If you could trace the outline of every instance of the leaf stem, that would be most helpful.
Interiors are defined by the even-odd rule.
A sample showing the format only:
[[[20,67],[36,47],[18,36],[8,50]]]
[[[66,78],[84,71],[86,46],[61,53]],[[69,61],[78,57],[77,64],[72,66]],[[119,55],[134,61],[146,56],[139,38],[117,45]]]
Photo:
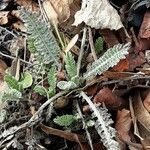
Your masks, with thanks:
[[[83,37],[82,38],[80,51],[77,64],[77,76],[79,77],[81,65],[81,63],[84,51],[85,42],[86,40],[86,36],[87,28],[84,28],[83,31]]]

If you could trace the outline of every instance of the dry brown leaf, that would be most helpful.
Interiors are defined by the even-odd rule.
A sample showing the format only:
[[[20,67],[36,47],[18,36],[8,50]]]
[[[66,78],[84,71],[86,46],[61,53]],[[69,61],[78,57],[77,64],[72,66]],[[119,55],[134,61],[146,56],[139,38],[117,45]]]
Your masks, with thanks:
[[[79,37],[79,35],[77,33],[70,41],[64,51],[67,52],[71,50],[72,48],[72,46],[73,48],[76,43]]]
[[[141,38],[150,38],[150,10],[146,10],[148,11],[146,12],[141,26],[139,36]]]
[[[94,98],[94,100],[93,101],[97,103],[102,103],[103,101],[106,105],[107,106],[113,108],[115,108],[121,106],[122,102],[123,104],[123,99],[120,97],[119,97],[115,94],[108,88],[105,88],[105,87],[99,91]]]
[[[57,25],[59,21],[58,20],[58,15],[55,10],[50,1],[51,0],[45,0],[43,3],[43,7],[50,21],[55,25]]]
[[[96,0],[89,1],[85,0],[82,0],[82,3],[81,10],[76,13],[75,16],[75,21],[73,25],[77,26],[83,22],[84,22],[91,27],[98,29],[102,29],[107,28],[113,30],[117,30],[123,27],[123,25],[121,21],[120,17],[117,12],[110,4],[108,0],[102,0],[104,1]]]
[[[150,89],[144,101],[143,102],[144,106],[147,110],[149,113],[150,111]]]
[[[23,23],[20,21],[18,21],[14,23],[13,22],[12,26],[14,29],[19,30],[23,32],[26,32],[27,30]]]
[[[150,132],[150,115],[148,111],[147,111],[143,105],[139,91],[138,93],[137,91],[134,95],[133,103],[133,107],[135,116],[139,122],[147,131],[148,132]]]
[[[8,17],[9,11],[1,11],[0,14],[0,25],[3,25],[8,23]]]
[[[38,11],[39,9],[38,4],[32,0],[16,0],[16,3],[20,5],[21,6],[25,7],[27,10],[32,11]]]
[[[122,72],[125,71],[129,70],[129,63],[128,59],[124,59],[120,60],[120,61],[117,65],[113,67],[113,70]]]
[[[115,127],[119,136],[119,138],[124,140],[125,141],[130,141],[131,139],[130,135],[129,137],[129,133],[131,126],[132,120],[130,115],[130,111],[125,109],[120,110],[122,111],[118,111],[116,121]],[[121,145],[122,145],[126,146],[122,143]]]
[[[43,6],[47,15],[51,22],[57,25],[59,23],[65,22],[69,17],[70,15],[70,10],[69,6],[71,2],[72,1],[66,0],[47,0],[43,2]]]
[[[75,141],[73,142],[79,143],[79,144],[81,148],[81,150],[87,150],[87,147],[86,149],[83,143],[84,142],[86,142],[84,138],[80,135],[75,133],[72,133],[67,131],[63,131],[58,129],[56,129],[46,126],[42,124],[40,126],[43,131],[47,134],[55,135],[66,139],[70,141]]]

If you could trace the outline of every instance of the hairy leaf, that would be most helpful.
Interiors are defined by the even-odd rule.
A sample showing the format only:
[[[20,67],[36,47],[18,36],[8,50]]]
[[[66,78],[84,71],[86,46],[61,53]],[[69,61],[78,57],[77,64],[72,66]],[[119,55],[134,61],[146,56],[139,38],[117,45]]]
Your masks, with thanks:
[[[61,81],[57,83],[57,87],[62,90],[70,90],[76,88],[77,86],[74,82],[70,81]]]
[[[43,86],[39,85],[35,86],[33,90],[35,90],[33,91],[43,96],[46,96],[47,95],[46,90]]]
[[[28,50],[32,53],[36,53],[37,52],[36,48],[34,44],[35,40],[31,38],[28,38],[27,42],[27,46]]]
[[[34,45],[36,49],[37,53],[37,57],[41,62],[46,63],[54,62],[57,63],[58,61],[58,56],[60,49],[53,34],[51,30],[49,30],[48,25],[48,24],[43,21],[42,21],[39,19],[40,17],[36,15],[31,13],[28,11],[24,9],[21,9],[20,11],[20,15],[21,19],[25,22],[27,26],[27,30],[29,34],[29,36],[28,37],[34,40]]]
[[[61,126],[69,127],[67,126],[69,126],[76,120],[74,116],[72,115],[63,115],[61,116],[57,116],[56,119],[55,117],[53,121],[57,124]]]
[[[98,55],[103,49],[103,38],[102,37],[98,37],[100,38],[96,39],[95,44],[95,50],[97,53]]]
[[[33,81],[32,75],[28,72],[26,72],[22,74],[22,79],[18,82],[19,86],[20,84],[23,89],[30,87],[32,85]]]
[[[14,89],[19,90],[19,86],[18,82],[12,75],[6,74],[4,77],[4,79],[10,88]]]
[[[2,94],[1,99],[3,101],[17,101],[22,98],[22,93],[15,89],[9,89],[6,94],[4,91],[4,93],[0,93]]]
[[[119,143],[113,139],[116,137],[116,131],[115,129],[111,127],[111,125],[113,122],[114,121],[110,118],[110,114],[107,112],[107,108],[105,107],[99,107],[99,104],[94,105],[90,98],[82,91],[81,94],[82,98],[86,100],[90,107],[93,112],[92,115],[93,119],[94,118],[96,117],[97,119],[95,123],[95,128],[100,136],[101,138],[101,140],[106,148],[108,149],[106,150],[119,150]]]
[[[129,54],[128,53],[128,49],[130,48],[130,44],[128,43],[124,45],[122,44],[118,44],[111,48],[107,50],[104,54],[104,55],[94,62],[92,64],[87,70],[87,71],[84,76],[84,79],[88,78],[93,75],[99,74],[99,75],[106,71],[111,67],[112,67],[117,64],[120,60],[125,58],[125,55]]]
[[[66,54],[65,59],[65,63],[66,63],[65,67],[70,78],[70,79],[76,76],[77,74],[77,67],[73,56],[71,52],[68,51]]]

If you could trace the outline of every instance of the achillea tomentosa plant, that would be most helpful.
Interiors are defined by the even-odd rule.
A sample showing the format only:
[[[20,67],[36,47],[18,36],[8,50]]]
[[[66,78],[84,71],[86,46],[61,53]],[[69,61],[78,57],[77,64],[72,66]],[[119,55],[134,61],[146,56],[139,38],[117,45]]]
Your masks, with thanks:
[[[48,25],[44,22],[38,19],[36,15],[29,12],[24,9],[20,10],[22,20],[26,23],[27,27],[28,35],[29,46],[32,52],[33,52],[37,55],[37,59],[39,59],[39,62],[44,63],[46,64],[51,62],[52,63],[56,64],[58,62],[60,49],[53,34],[51,30],[49,30]],[[105,147],[109,150],[119,150],[119,144],[114,140],[115,134],[115,129],[112,128],[111,125],[114,122],[110,119],[110,115],[107,112],[106,108],[99,107],[94,105],[91,101],[89,97],[83,92],[81,92],[81,96],[87,101],[91,108],[93,112],[92,116],[97,119],[96,123],[95,124],[95,128],[100,136],[103,143]],[[120,59],[124,59],[128,52],[130,45],[129,43],[125,44],[120,44],[116,45],[112,48],[108,49],[104,55],[94,62],[92,64],[87,70],[88,71],[84,74],[83,79],[86,79],[94,75],[101,74],[118,63]],[[64,90],[68,90],[76,88],[79,86],[77,78],[77,69],[76,64],[74,58],[71,53],[72,52],[68,52],[66,55],[65,60],[65,66],[68,76],[68,81],[60,81],[57,85],[60,89]],[[42,87],[36,87],[36,90],[43,95],[48,94],[53,95],[57,92],[55,90],[57,81],[56,74],[56,69],[55,67],[50,69],[49,78],[48,76],[50,87],[51,85],[52,89],[50,88],[46,91],[47,90],[40,88]],[[69,121],[73,121],[74,118],[71,116],[64,116],[56,119],[54,120],[58,122],[61,119],[67,118]],[[66,125],[67,127],[70,123],[68,121]],[[19,99],[22,96],[18,94]]]

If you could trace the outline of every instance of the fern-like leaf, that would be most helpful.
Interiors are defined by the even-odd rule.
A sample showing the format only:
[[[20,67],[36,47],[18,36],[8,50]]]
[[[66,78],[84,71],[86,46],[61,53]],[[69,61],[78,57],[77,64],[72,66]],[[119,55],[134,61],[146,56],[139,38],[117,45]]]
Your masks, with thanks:
[[[65,63],[66,63],[65,67],[67,72],[70,79],[76,76],[77,74],[77,66],[75,62],[74,58],[71,52],[68,51],[66,54],[65,59]]]
[[[39,85],[35,86],[33,90],[35,90],[33,91],[43,96],[46,96],[47,95],[46,90],[43,86]]]
[[[95,124],[95,128],[100,136],[101,138],[101,140],[106,148],[108,149],[106,150],[119,150],[119,146],[118,142],[114,140],[114,139],[116,135],[116,131],[115,129],[111,127],[111,125],[113,122],[114,121],[110,118],[110,114],[107,113],[107,109],[105,108],[100,107],[97,105],[96,107],[87,95],[83,92],[81,92],[81,96],[86,100],[90,107],[93,112],[92,115],[95,119],[96,116],[97,120]]]
[[[20,15],[21,19],[25,22],[27,26],[27,30],[29,34],[29,38],[33,40],[34,41],[34,45],[36,49],[37,53],[37,57],[41,62],[46,63],[55,62],[56,64],[58,60],[58,56],[60,48],[59,47],[53,34],[51,30],[49,30],[48,25],[43,21],[38,18],[40,17],[35,14],[32,14],[32,13],[22,8],[20,11]]]
[[[7,74],[4,76],[4,79],[9,87],[13,89],[19,90],[19,85],[17,80],[16,80],[14,76]]]
[[[68,115],[57,116],[56,119],[55,117],[53,121],[60,126],[63,126],[68,127],[69,126],[76,120],[74,116],[72,115],[70,115],[66,114]]]
[[[27,42],[27,46],[28,50],[32,53],[36,53],[37,52],[36,48],[34,44],[35,40],[31,38],[28,38]]]
[[[88,78],[93,75],[99,74],[99,75],[106,71],[111,67],[112,67],[117,64],[120,60],[125,58],[125,54],[126,55],[128,54],[128,50],[130,47],[130,43],[128,43],[124,45],[122,44],[118,44],[111,48],[106,51],[104,55],[94,62],[92,64],[87,70],[87,71],[84,76],[84,79]]]
[[[96,39],[95,44],[95,50],[98,55],[103,49],[103,43],[104,45],[103,38],[102,37],[98,37],[100,38]]]
[[[15,89],[9,89],[7,92],[1,93],[1,101],[4,101],[2,102],[7,101],[17,101],[22,98],[22,93]]]

